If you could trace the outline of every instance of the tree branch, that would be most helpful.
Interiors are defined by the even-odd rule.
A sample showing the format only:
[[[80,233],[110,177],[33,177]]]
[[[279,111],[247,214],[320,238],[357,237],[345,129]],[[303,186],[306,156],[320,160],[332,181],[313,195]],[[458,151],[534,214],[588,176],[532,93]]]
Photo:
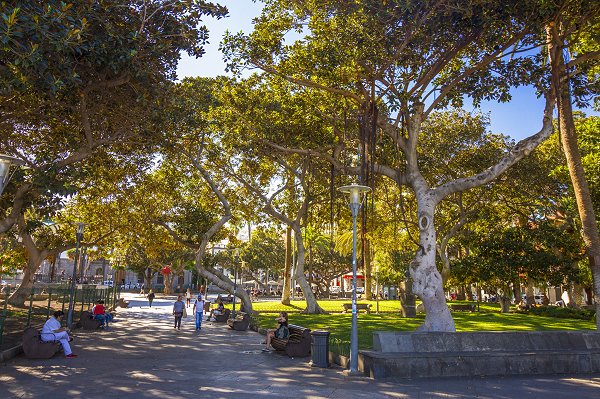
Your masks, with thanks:
[[[546,102],[544,113],[542,129],[534,135],[522,140],[513,147],[505,157],[496,164],[476,175],[470,177],[454,180],[446,183],[432,190],[433,197],[438,202],[450,194],[462,191],[488,183],[500,175],[517,162],[533,151],[538,145],[552,134],[553,130],[552,115],[554,107],[554,100],[549,94],[545,94]]]

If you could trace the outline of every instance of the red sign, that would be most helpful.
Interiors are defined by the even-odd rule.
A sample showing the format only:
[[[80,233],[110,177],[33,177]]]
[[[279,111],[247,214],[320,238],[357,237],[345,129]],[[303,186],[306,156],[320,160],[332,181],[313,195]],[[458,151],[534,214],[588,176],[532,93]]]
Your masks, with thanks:
[[[165,275],[166,275],[170,274],[171,270],[169,266],[165,266],[162,270],[162,274]]]

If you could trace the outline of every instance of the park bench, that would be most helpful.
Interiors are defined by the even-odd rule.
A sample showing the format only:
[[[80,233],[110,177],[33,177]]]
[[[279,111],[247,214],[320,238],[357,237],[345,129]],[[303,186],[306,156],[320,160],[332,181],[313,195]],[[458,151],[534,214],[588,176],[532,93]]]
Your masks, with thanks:
[[[365,310],[367,314],[370,314],[370,309],[372,305],[370,304],[356,304],[356,307],[357,311],[364,310]],[[352,304],[350,303],[344,303],[343,305],[342,303],[343,313],[346,313],[352,309]]]
[[[33,327],[28,327],[23,334],[23,341],[22,345],[25,356],[29,359],[48,359],[52,357],[62,348],[58,341],[53,341],[45,342],[41,340],[40,331]]]
[[[214,315],[215,321],[216,322],[222,323],[227,322],[228,318],[229,319],[231,312],[231,310],[229,309],[225,309],[223,314],[219,315]]]
[[[451,311],[468,311],[472,312],[476,311],[476,306],[473,304],[450,304],[449,306]]]
[[[93,315],[88,311],[84,311],[81,315],[78,325],[78,327],[82,327],[85,330],[96,330],[100,327],[102,323],[98,320],[94,319]]]
[[[281,339],[273,337],[271,341],[271,346],[279,351],[285,351],[286,354],[291,357],[305,357],[310,354],[311,344],[311,340],[310,329],[291,324],[288,326],[290,335],[288,339]]]
[[[250,321],[250,317],[247,313],[243,312],[237,312],[237,313],[235,318],[231,318],[227,320],[227,325],[228,323],[229,327],[237,331],[244,331],[248,329]]]

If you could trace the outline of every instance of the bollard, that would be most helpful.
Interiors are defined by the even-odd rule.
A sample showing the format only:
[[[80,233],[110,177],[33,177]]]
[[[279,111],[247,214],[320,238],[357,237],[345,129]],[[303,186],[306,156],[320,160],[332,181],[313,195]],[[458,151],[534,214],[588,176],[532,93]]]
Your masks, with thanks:
[[[309,364],[312,367],[319,367],[326,368],[330,367],[328,352],[329,354],[329,331],[320,330],[316,330],[311,332],[312,339],[311,342],[311,350],[312,358]]]

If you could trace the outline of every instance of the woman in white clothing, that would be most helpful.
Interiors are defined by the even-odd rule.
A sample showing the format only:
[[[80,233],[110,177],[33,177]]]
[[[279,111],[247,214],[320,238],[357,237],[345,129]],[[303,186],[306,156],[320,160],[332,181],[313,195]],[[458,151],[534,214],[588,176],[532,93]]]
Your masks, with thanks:
[[[73,358],[78,356],[73,354],[69,343],[72,339],[69,335],[69,328],[65,327],[61,327],[61,322],[64,312],[60,311],[56,311],[46,322],[43,327],[41,333],[41,339],[46,342],[53,341],[59,341],[63,348],[66,358]]]

